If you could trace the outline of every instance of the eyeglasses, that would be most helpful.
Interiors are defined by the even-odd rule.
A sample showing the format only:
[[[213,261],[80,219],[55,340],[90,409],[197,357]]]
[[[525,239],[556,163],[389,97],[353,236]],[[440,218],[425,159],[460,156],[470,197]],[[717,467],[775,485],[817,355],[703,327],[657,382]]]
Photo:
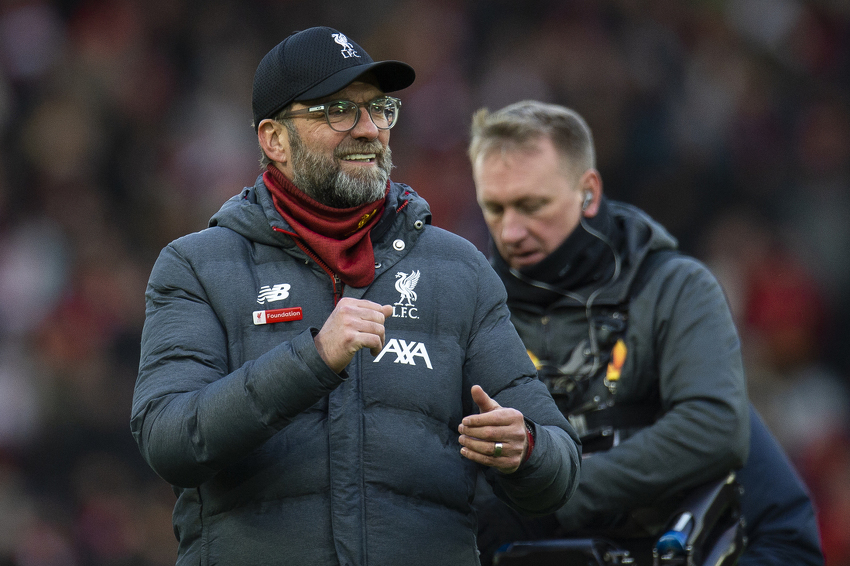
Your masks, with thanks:
[[[365,106],[373,123],[378,129],[385,130],[391,129],[397,121],[401,104],[399,99],[389,96],[383,96],[362,104],[358,104],[352,101],[346,100],[333,101],[301,109],[286,112],[278,118],[281,119],[303,116],[318,112],[324,112],[328,125],[334,130],[340,132],[347,132],[353,129],[360,119],[360,105]]]

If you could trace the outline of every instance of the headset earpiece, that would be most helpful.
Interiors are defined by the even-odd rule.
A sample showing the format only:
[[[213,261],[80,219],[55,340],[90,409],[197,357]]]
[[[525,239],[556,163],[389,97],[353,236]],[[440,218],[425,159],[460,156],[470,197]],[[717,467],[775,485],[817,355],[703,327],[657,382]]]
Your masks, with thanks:
[[[593,200],[593,195],[591,191],[585,191],[581,208],[583,212],[584,211],[589,207]]]

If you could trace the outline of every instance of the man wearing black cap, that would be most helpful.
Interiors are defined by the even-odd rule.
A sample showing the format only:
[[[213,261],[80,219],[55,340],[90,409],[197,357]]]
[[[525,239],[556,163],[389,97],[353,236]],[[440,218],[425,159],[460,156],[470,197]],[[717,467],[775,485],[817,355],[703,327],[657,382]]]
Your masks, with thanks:
[[[551,513],[565,502],[577,484],[579,454],[576,436],[539,380],[509,319],[504,290],[483,256],[463,239],[431,226],[428,206],[411,188],[390,181],[389,131],[398,121],[401,101],[385,94],[411,85],[414,70],[398,61],[374,62],[362,48],[337,30],[320,27],[292,34],[265,56],[255,74],[253,102],[254,122],[266,169],[254,184],[224,204],[205,230],[176,240],[163,250],[153,269],[147,289],[141,363],[133,403],[131,429],[146,461],[175,488],[174,528],[178,541],[178,564],[265,565],[477,565],[476,520],[470,505],[479,468],[503,500],[524,512]]]

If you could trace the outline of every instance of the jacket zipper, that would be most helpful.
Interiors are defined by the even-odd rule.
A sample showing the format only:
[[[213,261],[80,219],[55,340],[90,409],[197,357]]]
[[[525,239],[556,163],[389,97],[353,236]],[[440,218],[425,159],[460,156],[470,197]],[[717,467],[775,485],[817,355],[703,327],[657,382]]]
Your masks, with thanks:
[[[333,290],[334,307],[339,301],[342,297],[344,285],[338,275],[329,268],[326,263],[321,260],[316,254],[300,241],[300,238],[294,233],[276,227],[272,227],[274,231],[286,234],[292,237],[293,240],[304,253],[314,261],[328,274],[331,279]]]

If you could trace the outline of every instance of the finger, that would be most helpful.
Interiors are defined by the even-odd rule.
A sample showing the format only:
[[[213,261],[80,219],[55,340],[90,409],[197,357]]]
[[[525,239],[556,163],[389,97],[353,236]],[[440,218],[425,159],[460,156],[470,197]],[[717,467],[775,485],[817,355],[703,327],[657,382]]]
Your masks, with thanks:
[[[473,400],[479,408],[481,413],[489,412],[501,408],[501,406],[494,400],[478,385],[473,385],[471,391]]]
[[[385,341],[385,336],[384,325],[370,322],[362,322],[356,334],[353,345],[355,351],[364,348],[368,349],[373,356],[377,356],[383,348]]]
[[[351,307],[350,311],[346,313],[341,322],[343,332],[348,332],[351,338],[357,342],[360,347],[382,347],[385,335],[385,315],[380,309],[376,309],[359,307]],[[377,337],[377,342],[372,338]]]
[[[500,425],[491,426],[487,425],[479,426],[473,426],[462,424],[458,428],[458,432],[469,437],[485,441],[492,442],[505,437],[507,430],[504,426]]]
[[[353,306],[359,308],[364,308],[379,311],[383,311],[384,306],[367,299],[356,299],[349,297],[341,298],[337,304],[337,308],[347,306]]]
[[[382,306],[370,301],[361,301],[356,304],[349,305],[350,312],[351,316],[377,323],[383,324],[388,317],[386,310]],[[390,311],[389,315],[393,314]]]
[[[512,409],[500,408],[500,409],[485,413],[468,415],[462,419],[460,432],[477,437],[481,437],[482,429],[488,428],[505,427],[513,427],[518,424],[518,420],[517,416],[522,414]]]
[[[459,450],[462,456],[474,462],[491,467],[495,467],[504,473],[508,474],[512,473],[518,469],[521,462],[520,458],[518,454],[506,454],[507,446],[503,447],[502,453],[500,457],[494,457],[493,455],[486,455],[465,446]],[[493,450],[493,443],[490,443],[490,453],[492,454]]]
[[[383,331],[379,337],[379,344],[370,348],[370,352],[373,357],[377,357],[382,350],[385,342]]]
[[[379,333],[380,342],[379,346],[371,348],[370,353],[377,358],[385,343],[385,328],[384,324],[386,320],[392,316],[393,309],[392,305],[379,305],[377,311],[384,316],[381,322],[381,327]]]
[[[372,347],[382,342],[384,335],[384,325],[377,321],[364,318],[352,318],[345,321],[345,325],[339,329],[338,335],[341,341],[346,341],[352,343],[357,343],[359,347]]]
[[[345,318],[349,318],[367,320],[383,324],[386,319],[392,314],[392,306],[383,306],[377,303],[367,300],[360,299],[344,298],[336,306],[333,314],[337,313]]]
[[[508,456],[512,454],[511,444],[507,441],[496,441],[486,440],[466,435],[461,435],[458,440],[462,446],[481,455],[494,458]],[[501,452],[496,449],[496,442],[501,445]]]
[[[377,313],[383,317],[380,323],[374,330],[374,334],[378,339],[378,344],[370,348],[370,353],[377,358],[383,348],[386,341],[386,329],[384,323],[386,318],[391,315],[391,311],[392,307],[390,306],[390,313],[386,314],[386,307],[382,307],[382,312]]]

